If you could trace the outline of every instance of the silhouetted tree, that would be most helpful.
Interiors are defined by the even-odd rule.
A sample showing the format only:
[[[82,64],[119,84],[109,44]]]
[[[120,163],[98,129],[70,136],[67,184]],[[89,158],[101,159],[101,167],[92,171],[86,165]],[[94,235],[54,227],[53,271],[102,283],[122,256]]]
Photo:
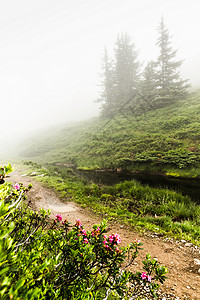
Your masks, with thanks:
[[[160,53],[158,57],[157,64],[157,82],[158,94],[161,99],[167,101],[171,101],[181,97],[184,97],[187,93],[188,84],[186,84],[187,80],[180,79],[180,73],[179,69],[183,61],[176,61],[176,56],[177,50],[173,50],[171,46],[171,37],[164,23],[163,17],[161,21],[159,25],[158,30],[159,35],[157,40],[157,44],[160,50]]]

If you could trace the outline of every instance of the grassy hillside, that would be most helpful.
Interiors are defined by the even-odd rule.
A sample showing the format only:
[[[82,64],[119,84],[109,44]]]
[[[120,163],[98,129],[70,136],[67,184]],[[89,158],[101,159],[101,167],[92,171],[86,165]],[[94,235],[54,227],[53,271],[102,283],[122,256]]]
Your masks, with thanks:
[[[81,123],[60,128],[45,133],[28,141],[21,154],[24,159],[53,163],[57,162],[61,163],[72,163],[81,168],[123,168],[134,170],[139,170],[176,173],[195,176],[200,175],[198,168],[200,164],[200,91],[196,91],[187,100],[181,100],[170,106],[145,113],[139,116],[125,115],[119,115],[110,120],[106,119],[94,119],[87,122]]]

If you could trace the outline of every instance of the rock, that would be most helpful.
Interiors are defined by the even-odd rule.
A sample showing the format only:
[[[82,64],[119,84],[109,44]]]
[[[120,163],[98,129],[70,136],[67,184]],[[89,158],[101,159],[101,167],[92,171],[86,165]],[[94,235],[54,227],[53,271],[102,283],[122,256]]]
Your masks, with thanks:
[[[185,247],[191,247],[192,245],[192,243],[187,243],[186,242]]]
[[[32,176],[37,176],[38,175],[37,172],[33,172],[29,175]]]
[[[200,259],[194,259],[194,263],[196,266],[200,266]]]

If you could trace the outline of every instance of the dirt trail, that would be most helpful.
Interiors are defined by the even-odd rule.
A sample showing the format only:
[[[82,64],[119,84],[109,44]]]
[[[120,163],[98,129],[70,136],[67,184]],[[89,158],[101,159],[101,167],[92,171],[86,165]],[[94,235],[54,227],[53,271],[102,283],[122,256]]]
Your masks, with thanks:
[[[153,258],[157,258],[160,263],[168,267],[168,278],[161,289],[164,294],[160,299],[166,300],[167,299],[183,299],[200,300],[200,265],[194,265],[194,259],[200,260],[200,248],[195,247],[192,245],[183,241],[181,242],[177,242],[173,240],[168,240],[158,236],[157,234],[140,235],[132,229],[126,226],[122,226],[116,221],[109,225],[109,233],[118,233],[122,240],[122,244],[125,245],[137,239],[142,241],[144,250],[140,253],[138,258],[134,267],[135,270],[142,270],[142,265],[141,261],[145,258],[145,253],[150,253]],[[99,224],[101,221],[100,217],[93,214],[90,210],[81,208],[76,204],[72,202],[62,202],[53,190],[45,187],[40,183],[34,180],[33,177],[29,177],[23,174],[22,171],[18,170],[13,172],[7,180],[14,183],[21,182],[26,186],[30,183],[33,183],[33,187],[28,194],[28,198],[31,200],[33,208],[38,210],[40,208],[51,209],[51,217],[54,218],[56,213],[61,213],[64,218],[67,218],[70,223],[74,224],[76,219],[80,218],[85,228],[91,230],[93,224]]]

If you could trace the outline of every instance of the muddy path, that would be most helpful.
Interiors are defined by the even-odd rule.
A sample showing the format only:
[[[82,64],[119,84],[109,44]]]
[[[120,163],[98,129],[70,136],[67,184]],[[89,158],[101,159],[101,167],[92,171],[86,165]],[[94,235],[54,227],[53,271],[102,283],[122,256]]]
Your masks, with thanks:
[[[157,258],[160,263],[168,267],[168,278],[162,288],[161,286],[162,296],[159,298],[164,300],[169,299],[185,299],[200,300],[200,265],[198,265],[198,260],[200,263],[200,249],[184,241],[179,242],[161,237],[153,233],[142,235],[127,226],[120,225],[117,221],[108,224],[108,229],[110,233],[118,233],[122,240],[122,245],[125,245],[137,239],[141,240],[144,249],[139,255],[133,268],[133,270],[142,270],[142,261],[147,253],[151,254],[152,258]],[[70,223],[74,224],[76,219],[80,218],[86,230],[91,230],[93,224],[98,224],[101,222],[101,218],[92,213],[92,211],[87,209],[83,209],[73,202],[62,199],[51,189],[44,186],[33,178],[23,174],[23,170],[17,170],[10,174],[10,177],[6,180],[14,183],[21,182],[27,187],[29,183],[33,183],[33,187],[28,193],[28,198],[31,202],[32,208],[38,210],[41,208],[47,209],[51,209],[51,217],[54,218],[56,213],[61,213],[64,218],[67,218]]]

